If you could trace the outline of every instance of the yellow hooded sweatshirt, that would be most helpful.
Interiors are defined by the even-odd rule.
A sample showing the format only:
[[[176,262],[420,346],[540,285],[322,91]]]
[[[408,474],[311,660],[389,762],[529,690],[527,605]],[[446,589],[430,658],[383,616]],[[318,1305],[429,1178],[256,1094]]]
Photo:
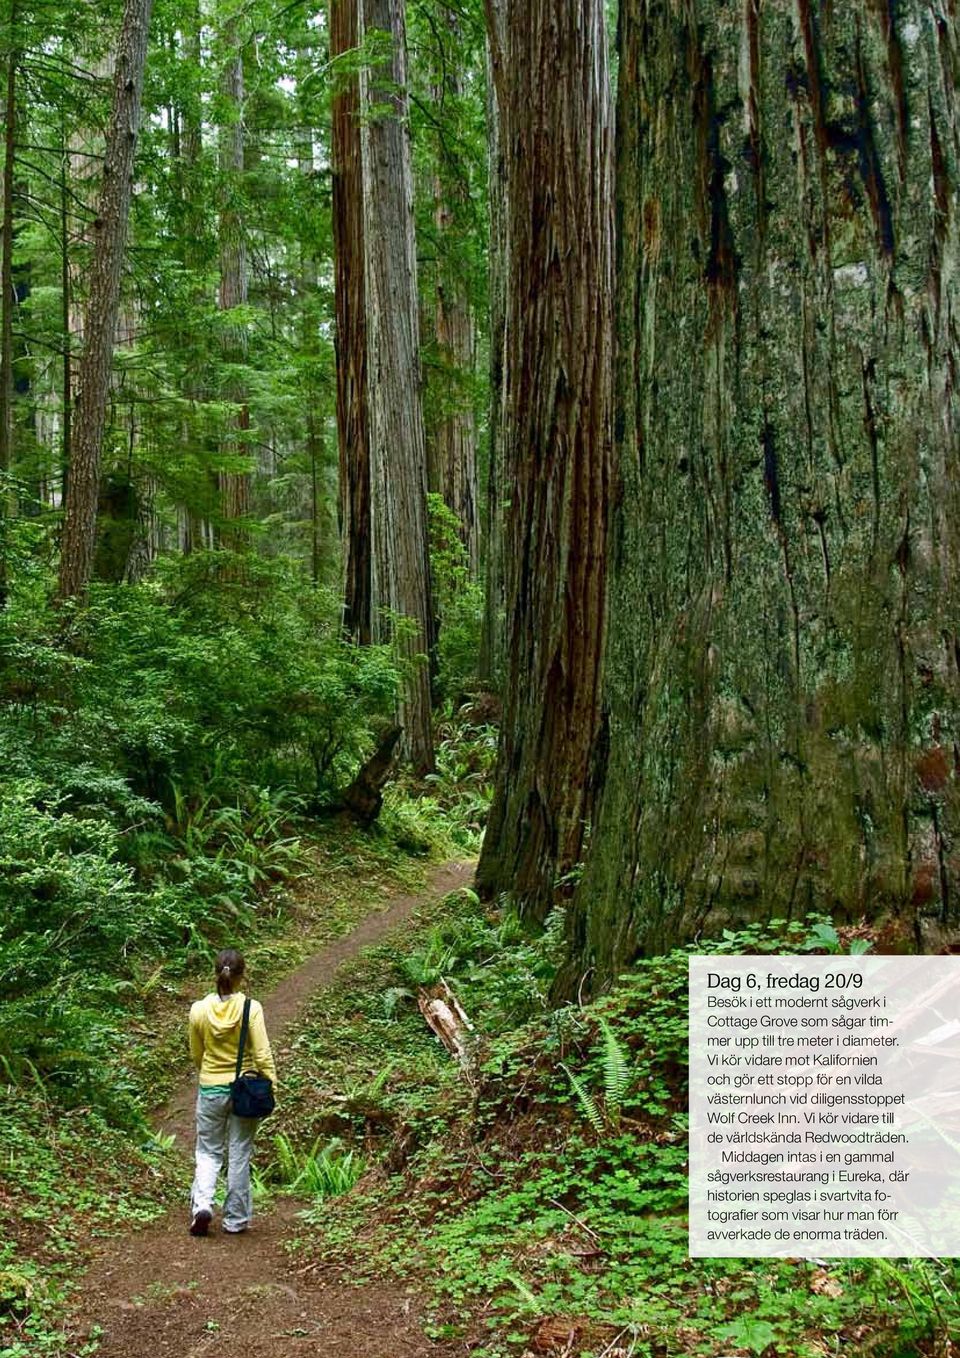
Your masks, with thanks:
[[[211,993],[192,1005],[189,1018],[190,1047],[193,1060],[199,1071],[199,1085],[204,1086],[226,1086],[235,1078],[242,1014],[245,996],[239,991],[221,998],[217,993]],[[252,1000],[243,1064],[244,1070],[256,1069],[276,1083],[276,1069],[265,1026],[262,1006],[258,1001]]]

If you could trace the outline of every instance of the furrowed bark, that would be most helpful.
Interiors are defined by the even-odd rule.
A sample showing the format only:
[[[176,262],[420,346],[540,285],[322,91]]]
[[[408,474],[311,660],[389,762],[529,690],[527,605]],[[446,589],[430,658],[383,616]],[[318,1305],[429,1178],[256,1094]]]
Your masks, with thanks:
[[[407,114],[405,36],[401,0],[362,0],[362,31],[365,38],[375,35],[386,51],[379,65],[363,67],[360,82],[364,219],[365,288],[369,376],[370,466],[372,517],[372,624],[374,640],[393,634],[392,614],[409,620],[395,637],[409,668],[399,705],[403,752],[420,774],[433,768],[430,678],[427,664],[420,659],[432,650],[432,613],[426,513],[426,457],[421,402],[418,302],[411,163]]]
[[[542,917],[552,900],[554,883],[579,862],[593,799],[599,719],[611,433],[612,261],[611,132],[603,9],[598,0],[529,0],[498,13],[494,3],[487,9],[505,160],[509,243],[502,441],[504,482],[511,494],[504,541],[507,611],[507,668],[495,790],[477,876],[478,888],[488,896],[507,890],[527,913]]]
[[[476,443],[475,419],[469,396],[462,391],[465,376],[472,375],[474,360],[474,329],[472,312],[462,282],[452,277],[438,284],[435,312],[435,329],[441,380],[453,385],[447,397],[449,408],[442,416],[431,440],[429,475],[430,488],[441,496],[458,521],[460,538],[466,551],[468,568],[472,577],[477,575],[479,556]],[[438,191],[437,223],[440,230],[449,230],[449,216]]]
[[[846,918],[890,912],[920,944],[957,920],[958,899],[960,610],[958,514],[958,180],[957,27],[931,0],[850,0],[842,6],[746,0],[724,7],[702,0],[681,7],[627,0],[621,12],[618,208],[620,214],[618,448],[623,490],[616,523],[607,690],[612,759],[573,924],[574,969],[600,988],[636,950],[659,951],[705,930],[821,909]]]

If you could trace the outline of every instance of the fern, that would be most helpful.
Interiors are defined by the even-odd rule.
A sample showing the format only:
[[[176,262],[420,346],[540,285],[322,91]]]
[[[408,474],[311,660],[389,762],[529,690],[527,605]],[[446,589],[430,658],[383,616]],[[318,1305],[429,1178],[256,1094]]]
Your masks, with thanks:
[[[401,1001],[414,998],[414,994],[408,987],[395,986],[387,989],[382,996],[384,1014],[387,1019],[393,1018]]]
[[[583,1113],[598,1136],[602,1136],[605,1130],[605,1120],[594,1097],[578,1076],[573,1073],[565,1064],[561,1063],[570,1081],[572,1087],[579,1101]]]
[[[284,1133],[273,1137],[280,1182],[287,1184],[294,1182],[301,1170],[300,1160],[289,1138]]]
[[[318,1198],[335,1196],[349,1191],[365,1171],[365,1161],[353,1151],[345,1152],[340,1140],[333,1140],[323,1148],[319,1138],[307,1154],[299,1154],[286,1134],[274,1136],[276,1159],[275,1177],[290,1191],[303,1193]]]
[[[378,1098],[385,1088],[389,1078],[398,1063],[398,1058],[391,1058],[382,1069],[368,1087],[368,1096],[372,1099]]]
[[[322,1149],[318,1140],[305,1158],[299,1173],[290,1186],[293,1191],[305,1192],[311,1196],[322,1198],[336,1196],[348,1192],[361,1176],[365,1169],[365,1162],[352,1150],[345,1153],[340,1140],[334,1140]]]
[[[606,1019],[600,1018],[600,1026],[604,1039],[604,1083],[607,1112],[617,1115],[621,1109],[624,1097],[630,1085],[633,1073],[626,1053],[618,1041]]]

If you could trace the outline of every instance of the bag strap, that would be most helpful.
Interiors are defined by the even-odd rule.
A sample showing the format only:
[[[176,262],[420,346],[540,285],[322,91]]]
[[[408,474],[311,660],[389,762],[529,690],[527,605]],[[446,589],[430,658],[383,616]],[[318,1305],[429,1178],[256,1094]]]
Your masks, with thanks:
[[[235,1079],[239,1080],[241,1076],[244,1051],[249,1027],[249,1017],[251,1005],[251,999],[247,997],[244,1003],[237,1059]]]

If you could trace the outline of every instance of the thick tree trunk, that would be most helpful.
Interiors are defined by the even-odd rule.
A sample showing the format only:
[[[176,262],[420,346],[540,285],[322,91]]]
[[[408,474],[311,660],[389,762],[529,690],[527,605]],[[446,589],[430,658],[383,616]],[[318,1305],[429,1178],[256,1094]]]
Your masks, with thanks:
[[[78,393],[61,549],[59,596],[64,599],[83,595],[89,582],[93,563],[102,444],[119,308],[120,282],[125,250],[152,0],[126,0],[115,62],[113,106],[106,137],[102,184],[96,217],[83,351],[78,370]]]
[[[611,448],[612,256],[611,133],[603,7],[599,0],[531,0],[488,15],[507,175],[509,250],[503,438],[505,484],[511,496],[505,539],[507,618],[507,672],[494,798],[478,870],[478,888],[488,895],[509,891],[525,911],[538,917],[550,906],[555,880],[578,864],[592,807],[599,719],[599,686],[603,639],[607,506]]]
[[[408,619],[396,642],[410,665],[400,702],[399,723],[403,727],[402,749],[419,773],[433,769],[430,675],[427,664],[417,660],[432,649],[432,618],[426,508],[426,457],[422,415],[417,282],[410,147],[407,114],[405,36],[402,0],[362,0],[363,37],[378,31],[390,35],[390,56],[382,65],[361,72],[365,280],[369,377],[370,461],[373,543],[371,600],[374,638],[384,638],[394,625],[387,613]]]
[[[682,7],[627,0],[621,12],[619,155],[620,268],[618,414],[622,499],[616,524],[609,662],[610,770],[572,927],[577,969],[596,990],[638,949],[653,951],[725,924],[824,910],[856,916],[888,910],[955,924],[958,910],[958,672],[960,665],[958,469],[958,57],[956,24],[931,0],[783,6],[747,0],[735,7],[697,0]]]
[[[506,173],[500,130],[500,116],[492,63],[491,45],[488,38],[486,107],[487,113],[489,229],[488,274],[489,316],[489,381],[488,452],[484,549],[484,608],[477,676],[490,688],[499,688],[503,642],[504,586],[503,575],[503,521],[502,418],[504,349],[506,334],[506,258],[507,244]]]
[[[225,41],[230,54],[220,82],[228,119],[220,130],[219,160],[224,186],[224,200],[220,214],[220,272],[219,305],[221,311],[229,311],[246,305],[248,298],[248,270],[246,240],[240,198],[244,167],[244,69],[235,20],[227,25]],[[225,397],[238,408],[233,421],[235,432],[222,440],[221,449],[227,459],[241,465],[221,471],[218,477],[223,518],[232,526],[223,532],[224,542],[235,547],[243,544],[243,537],[233,525],[249,515],[251,507],[251,473],[241,466],[249,454],[242,436],[249,427],[249,413],[243,379],[236,373],[227,380]],[[229,326],[224,339],[224,359],[237,370],[246,363],[247,345],[245,322]]]
[[[332,103],[332,206],[335,276],[337,413],[340,477],[340,523],[346,627],[361,645],[371,641],[371,524],[363,222],[363,186],[358,77],[354,74],[337,76]],[[330,61],[356,48],[358,41],[358,0],[330,0]]]

